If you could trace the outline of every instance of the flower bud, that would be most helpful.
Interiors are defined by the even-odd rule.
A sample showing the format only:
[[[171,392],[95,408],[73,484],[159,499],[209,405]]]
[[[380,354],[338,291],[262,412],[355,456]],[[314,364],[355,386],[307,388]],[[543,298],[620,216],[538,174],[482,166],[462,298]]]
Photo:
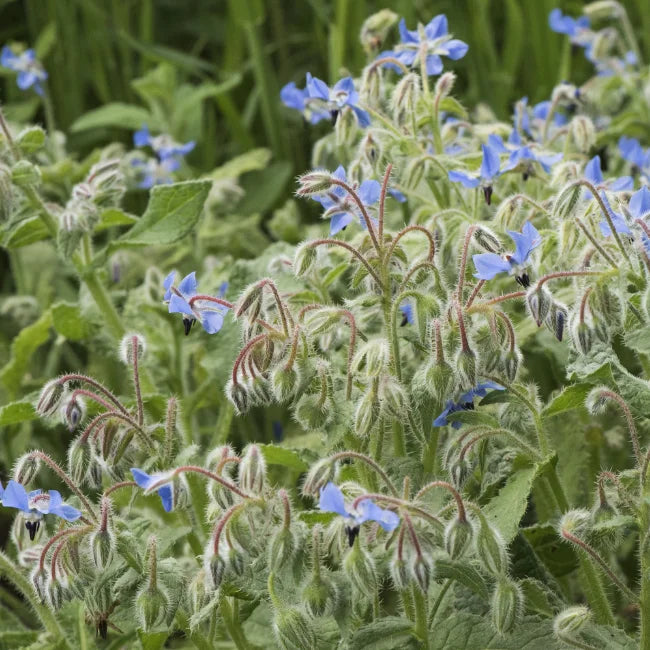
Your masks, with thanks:
[[[68,449],[68,471],[74,483],[81,485],[85,479],[92,461],[92,457],[90,445],[88,441],[79,436],[71,443]]]
[[[415,112],[417,103],[420,96],[420,80],[418,75],[414,73],[408,73],[402,77],[395,87],[391,99],[391,107],[394,119],[398,124],[402,124],[410,120]]]
[[[264,457],[257,445],[251,444],[246,447],[243,453],[241,461],[239,465],[239,485],[248,492],[260,494],[264,486],[266,475],[266,465]]]
[[[39,400],[36,406],[36,411],[43,417],[48,417],[53,415],[58,409],[65,392],[65,385],[55,379],[46,383],[43,388],[39,397]]]
[[[307,648],[314,648],[318,647],[318,643],[313,625],[308,616],[300,609],[296,607],[289,607],[276,610],[274,620],[274,629],[279,645],[285,650],[303,650]]]
[[[444,534],[444,540],[445,548],[451,559],[458,559],[464,554],[473,538],[474,534],[473,528],[471,524],[467,519],[461,521],[457,516],[447,524]]]
[[[263,288],[260,282],[256,282],[256,283],[249,285],[242,293],[234,309],[234,314],[236,318],[240,318],[244,314],[251,311],[255,319],[259,313],[263,295]],[[251,316],[249,312],[247,316]]]
[[[388,364],[390,357],[390,352],[387,344],[384,339],[371,339],[359,348],[353,359],[352,366],[353,373],[365,372],[366,376],[371,377],[377,376],[383,372]]]
[[[299,187],[296,193],[299,196],[307,197],[323,193],[330,189],[332,186],[332,181],[331,172],[324,170],[313,170],[301,176],[298,180]]]
[[[324,426],[330,421],[332,416],[331,405],[328,399],[322,399],[321,394],[305,394],[299,399],[294,412],[294,416],[302,428],[306,430],[318,429]]]
[[[144,337],[142,335],[135,333],[128,333],[121,340],[119,353],[120,357],[124,364],[129,365],[133,365],[134,359],[134,352],[137,352],[137,361],[141,360],[145,354],[146,344]]]
[[[68,591],[62,581],[57,578],[54,579],[50,576],[46,583],[47,601],[54,611],[58,611],[69,597]]]
[[[40,468],[40,459],[31,452],[18,459],[14,467],[13,474],[13,480],[21,485],[25,486],[32,482]]]
[[[550,331],[554,334],[558,341],[562,341],[568,317],[568,310],[561,304],[552,299],[549,311],[544,322]]]
[[[286,528],[283,526],[278,529],[273,536],[268,547],[268,564],[272,571],[278,571],[285,563],[291,559],[296,549],[296,541],[295,536],[290,528]]]
[[[237,414],[242,415],[246,413],[252,405],[251,395],[249,390],[243,383],[239,382],[236,383],[231,380],[229,380],[225,388],[225,394],[235,408]]]
[[[99,529],[93,532],[90,537],[90,541],[91,555],[95,566],[99,571],[103,571],[112,561],[116,545],[115,536],[110,526],[103,530]]]
[[[580,203],[580,198],[582,191],[582,187],[578,184],[572,181],[565,186],[558,194],[552,209],[552,214],[554,218],[560,221],[571,219],[575,214]]]
[[[478,529],[475,539],[475,543],[477,555],[483,566],[491,573],[495,575],[504,575],[508,566],[508,559],[505,542],[498,531],[491,526],[484,517],[480,517]]]
[[[22,189],[34,189],[40,185],[42,176],[40,168],[27,160],[23,159],[14,164],[11,170],[11,176],[14,184]]]
[[[435,399],[441,402],[445,400],[451,391],[454,380],[454,372],[452,367],[445,360],[437,364],[433,359],[426,365],[425,379],[429,392]]]
[[[308,312],[305,318],[305,328],[313,335],[317,335],[336,325],[340,322],[340,312],[337,308],[331,307],[325,307],[323,308],[315,309]]]
[[[582,114],[573,118],[570,125],[570,132],[578,150],[582,153],[588,153],[595,144],[596,136],[595,126],[590,118]]]
[[[374,169],[381,156],[381,149],[380,144],[372,134],[372,132],[367,132],[359,146],[359,152],[366,160],[370,166],[370,167]]]
[[[497,582],[492,596],[491,605],[491,617],[493,625],[498,634],[502,635],[507,634],[513,631],[522,615],[523,607],[523,595],[518,584],[509,578],[501,577]]]
[[[264,374],[258,374],[249,382],[249,389],[253,396],[256,404],[266,406],[270,405],[273,401],[273,396],[271,383]]]
[[[471,469],[470,465],[464,457],[463,460],[459,459],[450,466],[449,473],[452,483],[456,489],[460,490],[469,476]]]
[[[279,365],[273,372],[271,376],[271,386],[276,400],[280,403],[285,403],[293,398],[299,385],[299,381],[298,374],[294,367],[288,368],[284,365]]]
[[[538,327],[543,323],[550,311],[552,300],[552,296],[542,284],[541,288],[537,285],[528,290],[526,298],[530,312]]]
[[[4,164],[0,162],[0,223],[6,222],[10,217],[12,213],[14,205],[14,192],[12,188],[11,177],[11,170]]]
[[[447,71],[440,76],[435,85],[434,94],[436,101],[442,99],[450,94],[455,84],[456,76],[452,71]]]
[[[404,415],[407,398],[405,390],[399,382],[390,375],[385,375],[379,383],[378,397],[381,411],[389,417],[401,419]]]
[[[355,432],[358,436],[363,437],[369,434],[377,420],[379,416],[379,406],[377,398],[373,390],[369,390],[358,402],[355,414],[355,420],[354,424]]]
[[[355,112],[348,106],[345,107],[339,111],[337,116],[334,130],[335,134],[335,142],[337,147],[352,146],[357,130],[357,118]],[[351,176],[354,176],[350,166],[348,170]]]
[[[396,589],[401,591],[408,588],[412,580],[412,576],[406,561],[396,555],[391,562],[390,567],[391,578]]]
[[[345,557],[343,565],[345,571],[355,588],[369,599],[373,598],[376,592],[378,585],[375,565],[373,559],[366,551],[362,549],[357,537],[356,542]]]
[[[570,638],[578,634],[583,627],[591,620],[591,612],[587,607],[581,606],[576,606],[565,609],[556,616],[553,622],[553,628],[554,634],[560,638],[566,636]]]
[[[32,572],[30,578],[36,594],[42,604],[47,601],[47,574],[45,569],[37,565],[35,569]]]
[[[311,467],[305,479],[302,489],[302,493],[306,496],[318,496],[322,488],[326,486],[329,481],[334,481],[336,473],[335,463],[328,458],[326,458],[319,461]]]
[[[414,581],[425,595],[428,591],[432,572],[431,562],[422,555],[420,555],[415,557],[412,567],[412,573]]]
[[[153,588],[147,585],[145,586],[136,597],[135,606],[135,612],[140,624],[145,631],[149,631],[162,625],[166,619],[170,603],[167,593],[157,586]]]
[[[456,358],[456,371],[460,387],[464,390],[469,390],[476,386],[477,382],[477,358],[475,353],[469,348],[465,349],[461,348]]]
[[[610,343],[610,336],[609,331],[605,322],[601,319],[594,317],[592,319],[592,328],[593,332],[597,339],[604,343]]]
[[[593,342],[593,332],[586,322],[578,322],[574,328],[573,340],[575,346],[580,353],[584,354],[588,354],[591,349]]]
[[[219,588],[226,572],[226,563],[219,553],[213,553],[212,541],[210,541],[204,555],[204,563],[206,584],[206,588],[213,591]]]
[[[86,409],[84,401],[79,397],[74,397],[61,407],[61,413],[63,421],[71,432],[74,431],[83,418],[85,414]]]
[[[302,277],[308,273],[312,268],[317,258],[317,251],[311,242],[304,242],[296,248],[293,264],[293,268],[294,272],[297,277]]]
[[[226,569],[233,572],[235,575],[239,576],[243,575],[246,567],[245,557],[245,553],[233,547],[229,547],[227,551],[225,558]],[[231,525],[230,528],[231,533],[235,533],[237,530],[242,531],[237,526]],[[239,542],[243,542],[241,536],[237,538]]]
[[[477,226],[473,234],[473,238],[478,246],[488,252],[499,254],[503,251],[503,247],[497,236],[489,229],[484,226]]]
[[[381,48],[390,30],[398,20],[399,16],[394,12],[389,9],[383,9],[367,17],[362,25],[360,33],[360,41],[366,53],[373,56],[377,54]]]
[[[512,349],[514,350],[508,350],[503,357],[504,370],[507,378],[510,382],[514,382],[516,378],[521,359],[521,354],[517,348]]]
[[[381,103],[383,95],[382,73],[379,66],[368,65],[363,71],[359,93],[363,103],[373,107],[378,107]]]

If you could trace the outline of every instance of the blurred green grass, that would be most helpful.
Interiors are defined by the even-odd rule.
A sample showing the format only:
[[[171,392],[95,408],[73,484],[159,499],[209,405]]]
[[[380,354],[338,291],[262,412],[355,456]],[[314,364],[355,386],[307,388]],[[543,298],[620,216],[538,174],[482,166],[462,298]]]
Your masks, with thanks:
[[[58,125],[64,129],[86,111],[111,101],[138,102],[129,82],[162,61],[173,63],[182,78],[219,82],[241,73],[241,82],[225,94],[210,100],[203,116],[202,141],[191,161],[205,171],[236,154],[261,145],[272,149],[276,159],[289,160],[295,173],[308,166],[309,151],[320,130],[307,127],[279,103],[278,92],[283,84],[293,79],[302,85],[306,70],[333,83],[345,69],[357,75],[366,61],[358,37],[361,24],[371,13],[387,6],[405,18],[409,26],[428,21],[435,13],[447,13],[451,32],[471,45],[464,60],[451,64],[459,76],[457,91],[468,107],[484,101],[502,118],[508,118],[513,101],[527,94],[532,102],[546,98],[554,85],[570,72],[572,80],[583,81],[592,70],[580,51],[574,57],[571,72],[561,65],[563,50],[569,47],[566,38],[549,31],[547,15],[556,5],[575,16],[583,3],[571,0],[239,0],[0,0],[0,43],[21,41],[31,45],[39,39],[47,53],[43,60],[50,74],[50,87]],[[628,0],[623,2],[637,30],[646,58],[650,47],[650,1]],[[85,134],[72,136],[71,148],[88,149],[101,136]],[[12,79],[4,79],[2,97],[7,102],[20,97]],[[128,133],[116,134],[127,141]]]

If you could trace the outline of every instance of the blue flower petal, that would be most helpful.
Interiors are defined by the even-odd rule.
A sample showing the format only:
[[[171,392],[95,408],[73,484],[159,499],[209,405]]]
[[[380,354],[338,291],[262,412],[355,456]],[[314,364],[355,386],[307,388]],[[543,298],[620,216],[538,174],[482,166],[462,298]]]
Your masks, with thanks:
[[[448,34],[448,21],[445,14],[436,15],[425,27],[424,31],[428,40],[432,41]]]
[[[151,139],[150,137],[150,133],[146,124],[143,124],[141,129],[135,132],[133,136],[133,142],[136,147],[143,147],[149,145]]]
[[[3,500],[2,502],[4,506],[18,509],[25,512],[29,512],[29,499],[25,488],[20,484],[12,480],[10,480],[3,494]]]
[[[131,472],[133,476],[134,480],[138,486],[144,489],[147,489],[149,485],[153,483],[154,480],[153,477],[142,470],[137,468],[131,468]]]
[[[330,235],[335,235],[352,222],[354,218],[350,213],[346,212],[343,212],[332,215],[330,222]]]
[[[371,205],[379,200],[381,192],[381,184],[375,180],[364,180],[361,184],[357,191],[359,197],[365,205]]]
[[[603,177],[601,167],[601,160],[599,155],[596,155],[588,162],[585,168],[584,173],[584,177],[592,183],[592,184],[597,185],[603,183]]]
[[[644,186],[632,195],[629,202],[629,210],[631,215],[635,218],[639,218],[650,211],[650,190],[645,186]]]
[[[426,69],[427,75],[431,76],[440,74],[443,69],[443,64],[441,59],[439,55],[435,54],[429,54],[426,58]]]
[[[531,223],[527,221],[524,225],[521,233],[510,231],[508,233],[515,243],[516,250],[512,257],[516,264],[521,265],[525,263],[533,250],[541,244],[542,239],[539,233]]]
[[[512,266],[509,262],[498,255],[494,253],[473,254],[473,261],[477,271],[474,277],[484,280],[492,280],[497,274],[510,271]]]
[[[320,490],[319,509],[325,512],[333,512],[345,517],[349,517],[350,515],[346,509],[343,495],[340,489],[332,482],[328,482],[326,486]]]
[[[220,331],[223,325],[224,319],[224,314],[217,311],[205,310],[201,312],[201,323],[205,331],[209,334],[214,334]]]
[[[320,99],[325,101],[329,101],[329,87],[321,80],[312,76],[310,73],[307,73],[307,89],[309,93],[309,97]]]
[[[482,145],[483,157],[480,173],[481,176],[484,180],[489,181],[499,173],[500,162],[499,153],[489,145]]]
[[[197,287],[196,274],[195,272],[191,272],[181,281],[178,288],[181,293],[186,297],[190,297],[196,293]]]
[[[186,315],[192,318],[195,318],[195,314],[187,301],[183,297],[173,294],[170,298],[168,306],[168,313],[181,313]]]
[[[371,499],[365,499],[359,503],[358,509],[359,514],[355,519],[359,524],[368,521],[374,521],[380,524],[383,529],[390,532],[396,528],[399,524],[400,519],[397,514],[389,510],[383,509],[375,504]]]
[[[157,492],[161,499],[163,507],[166,512],[170,512],[173,508],[173,492],[172,487],[169,483],[159,488]]]
[[[480,183],[479,179],[463,172],[457,171],[449,171],[448,174],[449,180],[453,182],[458,182],[462,183],[464,187],[469,188],[474,188],[478,187]]]
[[[444,47],[447,51],[447,55],[450,59],[454,60],[458,60],[464,57],[468,51],[469,45],[463,41],[456,39],[452,39],[446,43],[445,43]]]

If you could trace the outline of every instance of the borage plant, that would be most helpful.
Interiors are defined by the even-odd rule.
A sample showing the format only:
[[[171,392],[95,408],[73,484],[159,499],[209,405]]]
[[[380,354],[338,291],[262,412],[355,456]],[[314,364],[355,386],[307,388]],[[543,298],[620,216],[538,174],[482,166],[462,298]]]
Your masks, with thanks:
[[[456,76],[443,67],[466,54],[467,45],[451,37],[444,15],[412,30],[399,26],[400,42],[368,62],[359,81],[347,77],[330,87],[308,74],[304,91],[291,81],[281,99],[313,124],[332,118],[335,127],[314,146],[314,169],[298,178],[297,196],[320,204],[330,236],[312,226],[312,236],[294,248],[278,243],[248,267],[234,265],[228,291],[242,291],[233,303],[225,289],[199,291],[196,273],[160,275],[159,296],[176,323],[175,350],[186,335],[226,340],[215,365],[230,365],[217,429],[229,425],[229,407],[247,422],[272,409],[288,433],[279,444],[263,444],[243,435],[205,448],[192,410],[199,402],[186,387],[185,356],[171,372],[183,375],[180,398],[155,389],[152,377],[163,377],[160,349],[147,355],[144,335],[126,332],[121,315],[93,274],[103,260],[93,258],[88,227],[62,244],[120,343],[134,391],[128,397],[81,373],[67,373],[46,383],[35,407],[42,417],[61,416],[74,435],[65,466],[43,451],[26,452],[1,495],[4,506],[19,510],[12,529],[13,556],[0,554],[0,570],[33,606],[45,629],[42,643],[85,645],[85,620],[118,645],[138,638],[144,647],[212,647],[229,639],[236,647],[355,648],[409,647],[442,648],[650,648],[650,609],[647,421],[650,238],[647,152],[625,125],[642,122],[647,110],[640,91],[649,78],[626,13],[618,2],[596,2],[578,20],[553,11],[549,25],[585,49],[598,74],[580,87],[564,82],[542,103],[516,102],[512,124],[499,123],[487,110],[470,115],[451,94]],[[32,168],[6,130],[13,177],[25,209],[54,236],[65,227],[40,196]],[[361,33],[368,52],[377,52],[398,17],[383,11],[369,19]],[[147,212],[120,241],[169,244],[168,235]],[[160,164],[188,148],[141,131],[137,142],[151,146]],[[56,490],[43,493],[45,466],[70,490],[66,504]],[[93,170],[84,187],[111,173],[114,163]],[[234,318],[242,331],[237,351],[230,344]],[[253,269],[265,277],[247,282]],[[89,201],[78,189],[73,199]]]

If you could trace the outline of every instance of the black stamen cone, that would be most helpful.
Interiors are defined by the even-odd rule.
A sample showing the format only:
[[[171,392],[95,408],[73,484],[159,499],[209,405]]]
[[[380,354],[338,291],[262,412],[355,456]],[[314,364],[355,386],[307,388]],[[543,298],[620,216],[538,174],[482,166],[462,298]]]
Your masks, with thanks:
[[[353,527],[346,527],[346,532],[348,536],[349,546],[352,547],[360,531],[360,526],[355,526]]]
[[[520,275],[516,276],[516,279],[517,283],[521,285],[522,287],[527,288],[530,286],[530,281],[529,277],[527,273],[523,273]]]
[[[184,331],[186,336],[190,333],[192,326],[194,322],[194,319],[183,318]]]
[[[488,206],[491,205],[491,199],[493,191],[493,190],[492,186],[485,186],[481,189],[483,189],[483,193],[484,195],[485,201]]]
[[[37,532],[38,532],[40,525],[40,521],[26,521],[25,525],[29,533],[30,541],[34,540]]]

